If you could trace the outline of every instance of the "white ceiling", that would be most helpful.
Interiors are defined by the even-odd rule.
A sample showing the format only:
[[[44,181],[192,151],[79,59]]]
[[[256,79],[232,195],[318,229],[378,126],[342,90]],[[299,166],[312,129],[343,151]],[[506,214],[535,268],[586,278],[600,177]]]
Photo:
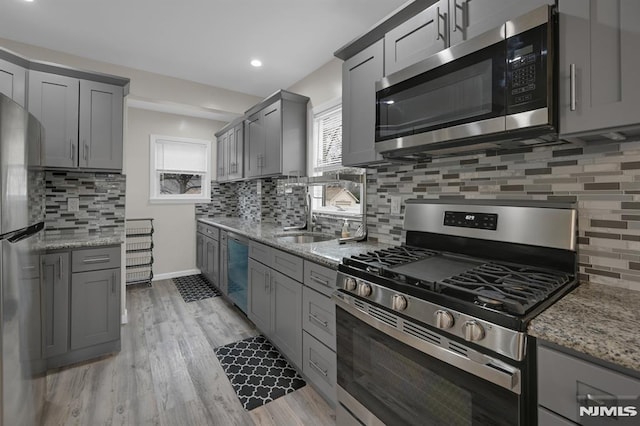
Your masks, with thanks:
[[[258,96],[266,96],[280,88],[287,88],[330,60],[334,51],[363,33],[407,0],[35,0],[30,3],[23,0],[0,0],[0,37],[106,62],[194,81]],[[252,58],[261,59],[264,65],[258,70],[248,64]]]

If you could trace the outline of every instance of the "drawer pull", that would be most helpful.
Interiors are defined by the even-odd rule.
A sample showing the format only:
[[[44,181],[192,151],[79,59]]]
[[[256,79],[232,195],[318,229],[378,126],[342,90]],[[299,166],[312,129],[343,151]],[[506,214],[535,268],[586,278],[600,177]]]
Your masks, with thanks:
[[[110,261],[110,257],[108,255],[107,257],[91,258],[83,259],[83,263],[88,264],[100,263],[104,262],[108,262]]]
[[[58,277],[61,281],[62,277],[62,272],[63,264],[62,255],[59,255],[58,262],[59,264]]]
[[[319,278],[318,278],[312,274],[311,273],[310,278],[311,280],[317,283],[327,287],[331,287],[329,281],[330,280],[323,280]]]
[[[328,370],[326,370],[322,369],[319,365],[312,360],[310,358],[309,363],[309,365],[326,377],[328,377]]]
[[[593,395],[589,393],[587,393],[586,396],[586,398],[588,402],[592,402],[598,405],[603,406],[605,405],[605,402],[601,399],[600,399],[598,395]]]
[[[311,313],[309,315],[309,319],[317,323],[323,327],[326,328],[328,328],[328,322],[322,320],[315,315]]]

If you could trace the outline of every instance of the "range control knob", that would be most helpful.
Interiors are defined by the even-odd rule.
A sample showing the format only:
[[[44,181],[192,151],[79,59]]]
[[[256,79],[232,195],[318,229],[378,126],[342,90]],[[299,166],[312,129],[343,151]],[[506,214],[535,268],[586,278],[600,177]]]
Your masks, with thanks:
[[[454,319],[453,315],[449,312],[444,310],[439,310],[434,313],[435,319],[435,327],[442,329],[446,329],[451,328],[454,324]]]
[[[463,335],[464,339],[468,341],[478,341],[483,339],[485,335],[485,332],[483,328],[477,321],[473,320],[469,320],[464,323],[462,327]]]
[[[359,296],[363,297],[367,297],[372,293],[372,289],[370,284],[364,282],[360,282],[359,284],[358,282],[358,288],[357,292]]]
[[[402,311],[406,309],[408,304],[407,299],[403,296],[399,294],[396,294],[392,296],[392,301],[391,308],[397,311]]]
[[[350,277],[347,277],[344,282],[344,289],[348,291],[355,291],[357,287],[357,284],[355,279]]]

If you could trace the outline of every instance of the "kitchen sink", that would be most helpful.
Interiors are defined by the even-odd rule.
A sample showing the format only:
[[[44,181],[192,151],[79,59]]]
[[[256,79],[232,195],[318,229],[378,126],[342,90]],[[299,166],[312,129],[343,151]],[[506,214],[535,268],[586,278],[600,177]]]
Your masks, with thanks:
[[[277,234],[273,236],[279,241],[291,243],[310,243],[326,241],[337,239],[337,237],[333,235],[319,233],[303,232],[298,232],[294,233]]]

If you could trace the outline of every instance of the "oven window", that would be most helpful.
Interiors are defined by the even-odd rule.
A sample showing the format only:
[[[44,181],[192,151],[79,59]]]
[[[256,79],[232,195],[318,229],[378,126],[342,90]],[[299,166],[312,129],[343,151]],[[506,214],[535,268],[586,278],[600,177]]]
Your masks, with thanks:
[[[376,140],[380,141],[495,117],[504,114],[505,104],[505,43],[499,43],[482,50],[377,92],[377,103]]]
[[[383,422],[388,424],[443,425],[517,425],[519,399],[518,395],[431,357],[382,333],[337,307],[336,311],[338,327],[337,340],[338,374],[338,384]]]

